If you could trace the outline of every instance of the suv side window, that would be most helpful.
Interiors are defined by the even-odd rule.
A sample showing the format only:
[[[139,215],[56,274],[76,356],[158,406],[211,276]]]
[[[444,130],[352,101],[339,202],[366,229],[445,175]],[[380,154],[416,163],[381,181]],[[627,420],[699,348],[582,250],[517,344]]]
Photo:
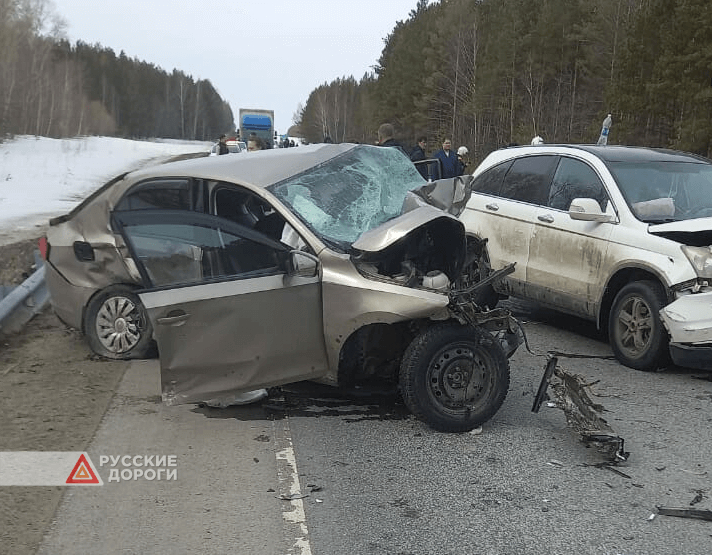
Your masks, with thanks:
[[[512,164],[511,160],[499,164],[487,170],[475,178],[472,185],[473,190],[477,192],[497,196],[499,196],[504,176]]]
[[[134,210],[157,209],[182,210],[193,210],[190,183],[189,179],[164,179],[155,181],[149,181],[141,183],[129,190],[127,194],[117,203],[116,210]]]
[[[516,159],[504,179],[500,196],[507,198],[532,204],[545,205],[548,198],[551,179],[558,158],[557,156],[537,155]]]
[[[576,198],[593,198],[598,201],[602,211],[605,211],[608,197],[604,187],[596,172],[589,165],[582,161],[570,158],[562,157],[553,179],[549,195],[547,206],[559,210],[568,211],[572,200]]]

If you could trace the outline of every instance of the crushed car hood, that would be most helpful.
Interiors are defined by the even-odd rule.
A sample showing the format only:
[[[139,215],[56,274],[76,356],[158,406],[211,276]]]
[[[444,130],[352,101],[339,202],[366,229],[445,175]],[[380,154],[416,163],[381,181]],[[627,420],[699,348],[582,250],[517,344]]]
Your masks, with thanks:
[[[652,234],[690,246],[705,246],[712,245],[712,218],[697,218],[699,219],[670,222],[660,224],[650,225],[648,231]]]
[[[465,261],[466,247],[466,235],[463,223],[457,218],[469,200],[471,176],[466,176],[427,183],[408,192],[404,200],[400,215],[362,234],[351,246],[350,252],[356,263],[367,263],[375,265],[378,274],[400,279],[405,275],[410,275],[406,283],[421,283],[420,279],[412,280],[416,274],[421,277],[433,272],[443,272],[451,282],[458,278]]]
[[[400,240],[411,231],[437,218],[448,217],[456,220],[464,209],[470,197],[472,176],[468,175],[454,178],[430,182],[418,187],[407,193],[401,211],[401,215],[388,221],[376,228],[369,230],[362,235],[352,244],[353,248],[359,251],[377,252]]]

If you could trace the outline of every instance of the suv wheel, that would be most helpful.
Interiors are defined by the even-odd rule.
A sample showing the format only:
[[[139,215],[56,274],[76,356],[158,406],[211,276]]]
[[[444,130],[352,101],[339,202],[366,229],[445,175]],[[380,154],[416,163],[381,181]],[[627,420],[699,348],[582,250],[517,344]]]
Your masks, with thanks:
[[[666,298],[662,287],[655,281],[637,281],[624,286],[615,297],[609,317],[609,340],[614,354],[621,363],[632,368],[645,371],[652,371],[666,365],[669,361],[668,336],[658,313],[666,305]]]
[[[456,322],[449,322],[433,326],[414,339],[404,354],[400,372],[400,388],[406,405],[412,413],[437,431],[448,432],[464,432],[472,430],[491,418],[501,406],[508,392],[510,376],[508,361],[501,347],[488,332],[469,326],[463,326]]]
[[[112,359],[127,359],[144,358],[148,356],[152,343],[152,327],[145,309],[137,296],[129,286],[116,285],[107,288],[93,298],[87,306],[84,329],[90,348],[98,355]]]

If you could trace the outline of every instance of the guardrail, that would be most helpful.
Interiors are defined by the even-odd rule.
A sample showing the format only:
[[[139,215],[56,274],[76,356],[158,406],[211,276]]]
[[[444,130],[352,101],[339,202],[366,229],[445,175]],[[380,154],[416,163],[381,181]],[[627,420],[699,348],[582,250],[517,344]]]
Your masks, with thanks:
[[[42,264],[34,273],[21,284],[13,289],[0,300],[0,334],[17,333],[35,315],[42,311],[49,301],[50,297],[45,280],[45,268]]]

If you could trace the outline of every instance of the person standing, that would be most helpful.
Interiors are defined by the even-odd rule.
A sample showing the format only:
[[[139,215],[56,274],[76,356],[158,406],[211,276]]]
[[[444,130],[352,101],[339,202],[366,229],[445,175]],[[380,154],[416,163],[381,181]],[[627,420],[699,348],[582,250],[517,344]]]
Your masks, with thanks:
[[[226,135],[222,134],[219,139],[219,146],[218,155],[228,154],[229,150],[226,143]]]
[[[425,160],[427,157],[425,150],[427,143],[427,139],[424,135],[417,137],[417,142],[410,153],[410,159],[416,166],[416,168],[425,179],[428,179],[428,166],[424,163],[417,163]]]
[[[415,162],[420,161],[426,159],[426,154],[425,149],[427,145],[427,140],[425,136],[419,136],[416,144],[411,151],[410,156],[411,161]]]
[[[469,162],[468,154],[469,152],[466,146],[460,146],[457,151],[458,165],[459,163],[458,171],[458,175],[464,175]]]
[[[441,168],[441,178],[451,178],[459,175],[460,165],[456,154],[452,152],[451,147],[452,147],[452,143],[450,139],[445,139],[442,145],[442,149],[438,151],[434,154],[434,158],[439,160]]]
[[[384,123],[379,127],[378,132],[378,145],[384,147],[392,147],[397,148],[406,155],[405,149],[394,138],[394,134],[395,134],[393,125],[389,123]]]
[[[263,149],[263,144],[261,138],[256,135],[255,133],[251,133],[248,140],[247,144],[247,148],[248,152],[259,151]]]

